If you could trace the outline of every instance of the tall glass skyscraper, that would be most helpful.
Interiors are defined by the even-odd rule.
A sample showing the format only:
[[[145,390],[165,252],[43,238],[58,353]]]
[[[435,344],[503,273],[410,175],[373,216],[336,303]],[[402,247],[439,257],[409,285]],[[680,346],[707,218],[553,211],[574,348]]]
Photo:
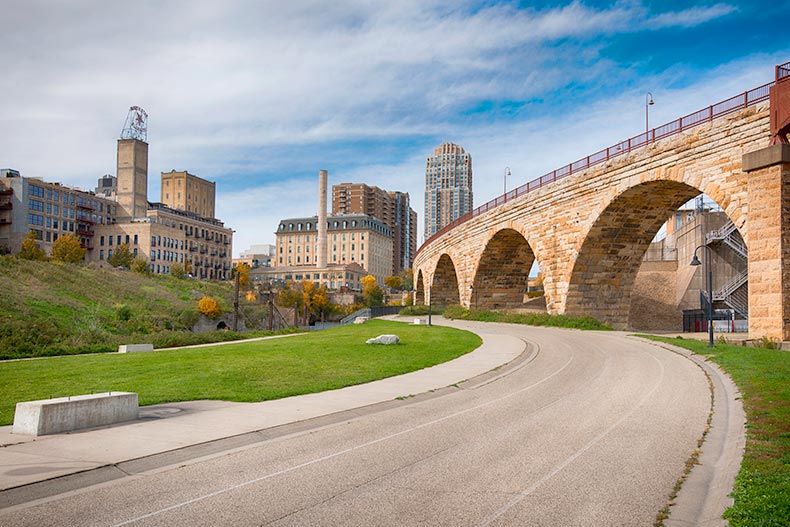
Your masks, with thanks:
[[[472,176],[472,164],[471,155],[460,146],[453,143],[444,143],[434,149],[434,154],[428,157],[426,163],[425,204],[425,240],[448,224],[471,211],[473,207]]]

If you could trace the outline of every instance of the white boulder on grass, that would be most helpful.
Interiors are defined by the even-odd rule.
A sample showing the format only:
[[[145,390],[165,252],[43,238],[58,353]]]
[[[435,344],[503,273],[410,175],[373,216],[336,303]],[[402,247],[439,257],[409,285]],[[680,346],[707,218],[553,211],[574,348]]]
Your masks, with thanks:
[[[397,335],[389,334],[383,334],[385,335],[380,335],[374,338],[369,339],[365,342],[368,344],[379,344],[388,345],[399,344],[399,338]]]
[[[362,324],[366,323],[369,319],[368,317],[364,317],[360,316],[355,318],[353,323],[356,324]]]

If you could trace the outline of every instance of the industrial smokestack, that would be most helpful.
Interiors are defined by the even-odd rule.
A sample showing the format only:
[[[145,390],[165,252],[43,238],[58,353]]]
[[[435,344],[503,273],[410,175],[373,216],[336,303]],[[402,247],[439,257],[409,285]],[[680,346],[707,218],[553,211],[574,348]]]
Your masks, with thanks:
[[[318,221],[318,245],[317,268],[326,268],[327,264],[327,247],[328,243],[327,236],[327,170],[319,170],[319,198]]]

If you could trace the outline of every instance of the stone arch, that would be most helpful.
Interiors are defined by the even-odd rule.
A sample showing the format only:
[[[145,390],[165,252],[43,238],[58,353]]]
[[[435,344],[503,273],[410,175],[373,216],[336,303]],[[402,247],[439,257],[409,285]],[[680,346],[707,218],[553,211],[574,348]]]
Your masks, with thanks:
[[[529,273],[535,259],[534,253],[528,242],[518,231],[509,228],[505,228],[496,232],[488,241],[480,257],[474,277],[472,295],[470,303],[473,308],[488,309],[517,307],[522,305],[527,285]]]
[[[429,292],[429,297],[433,305],[447,305],[460,303],[459,286],[455,266],[450,256],[445,252],[438,260],[433,276]]]
[[[421,268],[417,273],[414,284],[415,284],[415,294],[414,305],[424,305],[426,299],[425,295],[424,278]]]
[[[586,235],[576,258],[570,278],[564,312],[570,315],[590,315],[619,329],[627,329],[632,288],[644,254],[658,230],[676,209],[702,192],[698,189],[683,182],[659,180],[639,184],[629,188],[614,198],[598,216],[595,222]]]

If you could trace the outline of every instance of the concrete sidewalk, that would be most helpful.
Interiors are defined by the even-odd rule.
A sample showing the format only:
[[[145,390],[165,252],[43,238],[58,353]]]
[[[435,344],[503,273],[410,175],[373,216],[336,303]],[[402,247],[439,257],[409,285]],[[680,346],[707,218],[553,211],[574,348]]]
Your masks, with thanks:
[[[188,447],[384,402],[443,388],[487,372],[515,359],[526,350],[525,342],[517,338],[483,330],[475,332],[483,339],[483,344],[472,352],[452,361],[414,372],[369,383],[331,391],[257,403],[236,403],[220,401],[198,401],[141,407],[139,420],[112,426],[61,434],[35,437],[11,434],[11,426],[0,427],[0,491]],[[447,323],[438,317],[434,317],[438,323]]]

